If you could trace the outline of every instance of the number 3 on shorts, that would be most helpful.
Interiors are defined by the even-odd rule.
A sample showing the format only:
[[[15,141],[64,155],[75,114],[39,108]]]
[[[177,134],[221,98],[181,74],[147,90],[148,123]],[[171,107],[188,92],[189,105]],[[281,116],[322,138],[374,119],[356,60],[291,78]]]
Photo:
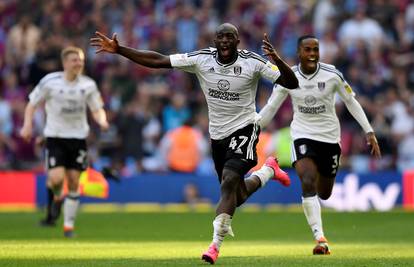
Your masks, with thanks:
[[[335,156],[332,156],[333,161],[332,170],[332,174],[336,174],[339,163],[338,160],[338,155],[333,155]]]

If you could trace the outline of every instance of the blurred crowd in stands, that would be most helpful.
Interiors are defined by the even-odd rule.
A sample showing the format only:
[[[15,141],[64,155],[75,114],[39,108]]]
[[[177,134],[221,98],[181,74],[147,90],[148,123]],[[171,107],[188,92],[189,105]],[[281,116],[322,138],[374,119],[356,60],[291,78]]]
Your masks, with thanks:
[[[384,156],[380,161],[370,158],[363,131],[338,99],[337,108],[342,127],[342,168],[361,172],[390,169],[405,170],[414,166],[414,0],[296,0],[81,0],[0,0],[0,169],[27,169],[43,171],[42,150],[34,138],[31,143],[25,143],[18,135],[21,126],[28,94],[45,74],[60,70],[60,50],[66,45],[77,45],[86,51],[86,74],[96,80],[103,96],[111,126],[108,132],[100,132],[94,124],[89,141],[91,161],[96,167],[109,165],[120,170],[127,176],[142,172],[171,170],[210,174],[214,172],[209,153],[208,121],[205,101],[195,77],[177,70],[154,70],[138,66],[119,56],[95,53],[95,49],[89,46],[89,40],[97,30],[109,35],[116,32],[121,44],[140,49],[154,50],[166,54],[188,52],[213,45],[214,29],[223,22],[230,22],[239,27],[241,43],[239,47],[261,53],[262,34],[267,32],[278,52],[292,65],[296,64],[296,39],[303,34],[315,34],[320,40],[321,61],[335,65],[344,75],[355,91],[375,130]],[[286,101],[270,126],[263,131],[259,151],[263,155],[277,154],[286,160],[285,166],[289,165],[290,151],[287,127],[292,119],[291,104]],[[257,110],[264,106],[272,90],[272,85],[263,81],[258,88]],[[37,135],[41,135],[45,115],[40,111],[36,116]],[[192,164],[173,165],[190,160]],[[177,157],[185,160],[169,162]],[[180,129],[187,131],[184,139]],[[185,156],[184,152],[192,153],[193,157]]]

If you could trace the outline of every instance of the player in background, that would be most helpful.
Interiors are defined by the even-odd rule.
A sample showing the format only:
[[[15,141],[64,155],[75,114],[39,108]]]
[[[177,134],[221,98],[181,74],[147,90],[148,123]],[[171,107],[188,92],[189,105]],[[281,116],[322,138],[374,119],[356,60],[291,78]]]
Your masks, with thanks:
[[[56,222],[59,218],[61,214],[61,208],[67,193],[65,190],[63,192],[58,198],[54,196],[52,189],[47,186],[46,185],[47,193],[46,217],[40,221],[40,226],[49,227],[56,227]],[[90,193],[85,191],[85,184],[84,185],[84,191],[80,190],[80,195],[83,196],[99,198],[106,198],[103,187],[105,187],[105,183],[100,180],[99,173],[106,180],[112,180],[120,184],[121,179],[117,171],[108,167],[103,167],[100,173],[93,169],[93,183],[100,183],[102,187],[98,187],[102,190],[100,194],[95,191]],[[36,145],[43,147],[46,142],[45,138],[39,135],[36,139]],[[91,174],[90,169],[92,169],[89,167],[79,175],[81,180],[82,175],[86,175],[90,176]],[[90,183],[87,178],[84,183]],[[97,188],[95,185],[95,189]],[[65,182],[64,185],[65,188]]]
[[[252,52],[237,49],[240,42],[237,28],[228,22],[217,27],[214,40],[215,48],[208,48],[193,52],[166,56],[154,51],[137,50],[120,45],[114,33],[111,39],[97,31],[95,37],[91,38],[91,45],[97,48],[97,53],[106,52],[119,54],[143,66],[154,68],[177,68],[187,72],[194,73],[197,77],[206,99],[209,117],[209,128],[213,158],[220,183],[221,196],[216,211],[216,217],[213,222],[213,240],[207,251],[202,254],[202,259],[213,264],[217,259],[220,247],[226,234],[233,235],[231,223],[236,207],[240,205],[255,191],[263,184],[257,176],[251,177],[245,180],[244,175],[257,163],[256,146],[260,129],[256,122],[258,117],[255,108],[255,99],[258,81],[262,77],[282,85],[287,88],[297,88],[298,81],[290,67],[276,54],[265,34],[264,47],[265,53],[272,55],[276,66]],[[278,166],[274,158],[270,163],[271,167],[265,166],[271,173],[273,177],[286,185],[290,183],[289,177]]]
[[[29,140],[32,136],[32,123],[35,110],[41,102],[45,102],[46,123],[43,134],[46,139],[46,157],[48,172],[47,187],[51,189],[56,200],[60,200],[64,178],[67,178],[69,191],[63,204],[64,224],[64,235],[72,238],[76,214],[79,204],[79,197],[78,188],[80,173],[88,167],[86,139],[89,133],[89,127],[87,119],[87,105],[90,109],[93,118],[103,131],[109,127],[103,106],[103,102],[95,82],[90,78],[82,74],[84,66],[84,53],[80,48],[69,46],[62,50],[61,57],[63,71],[50,73],[43,78],[29,95],[29,101],[25,109],[24,122],[20,134],[24,140]]]
[[[313,254],[331,254],[322,228],[321,207],[318,197],[326,201],[331,195],[337,172],[341,153],[340,140],[340,125],[335,110],[335,95],[339,95],[349,111],[361,126],[366,134],[367,143],[371,148],[371,154],[379,158],[381,153],[375,134],[361,106],[355,98],[355,94],[350,86],[344,79],[342,75],[334,66],[319,62],[319,41],[313,36],[308,35],[298,38],[297,51],[299,59],[299,65],[291,67],[299,81],[299,86],[297,90],[288,90],[276,85],[268,102],[260,112],[260,124],[263,128],[268,125],[287,96],[290,95],[294,111],[293,120],[290,126],[293,143],[292,148],[292,159],[293,165],[301,181],[302,189],[302,202],[305,215],[317,244],[313,250]]]

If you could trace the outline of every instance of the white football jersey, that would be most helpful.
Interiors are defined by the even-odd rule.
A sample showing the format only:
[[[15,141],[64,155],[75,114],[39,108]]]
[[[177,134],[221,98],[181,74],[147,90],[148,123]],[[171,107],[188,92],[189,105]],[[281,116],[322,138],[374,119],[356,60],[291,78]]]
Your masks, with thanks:
[[[70,82],[65,79],[63,72],[54,72],[45,76],[36,86],[29,96],[29,102],[35,106],[41,101],[45,101],[46,120],[46,125],[44,129],[44,137],[71,138],[83,139],[87,137],[89,132],[89,126],[87,120],[87,113],[86,106],[89,106],[92,112],[103,107],[103,102],[95,82],[89,77],[82,75],[78,76],[74,81]]]
[[[322,63],[318,63],[317,69],[314,74],[308,75],[302,73],[299,66],[292,67],[299,82],[299,88],[295,90],[289,90],[280,86],[276,86],[274,90],[280,90],[280,94],[284,95],[282,102],[289,94],[291,98],[294,111],[293,120],[291,124],[291,135],[293,140],[301,138],[307,138],[318,141],[330,143],[340,143],[340,125],[335,108],[335,97],[337,92],[344,101],[355,96],[355,95],[348,83],[344,79],[341,73],[332,65]]]
[[[258,82],[261,77],[265,78],[274,83],[279,78],[280,73],[277,67],[268,61],[256,54],[245,50],[238,50],[238,57],[234,62],[227,64],[220,63],[217,59],[217,52],[216,48],[209,48],[185,54],[176,54],[170,56],[171,64],[174,67],[188,72],[195,73],[198,79],[205,96],[208,107],[209,119],[209,127],[210,137],[215,140],[222,139],[230,135],[237,130],[255,122],[256,118],[256,111],[255,100]]]

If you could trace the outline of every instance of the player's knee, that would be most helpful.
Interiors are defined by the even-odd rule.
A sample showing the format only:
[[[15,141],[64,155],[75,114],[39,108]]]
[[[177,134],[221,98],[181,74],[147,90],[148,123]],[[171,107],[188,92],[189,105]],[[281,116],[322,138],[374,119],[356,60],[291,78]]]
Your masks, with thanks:
[[[221,189],[222,193],[229,193],[234,192],[237,188],[239,181],[240,183],[240,178],[238,174],[232,171],[224,171],[223,174],[221,186]]]
[[[318,195],[320,199],[325,200],[329,199],[329,196],[330,198],[332,192],[319,192]]]
[[[228,178],[223,178],[223,180],[221,184],[221,189],[222,193],[229,193],[235,191],[237,184],[234,178],[230,177],[226,177]]]
[[[54,188],[62,186],[63,182],[63,179],[65,178],[58,176],[50,176],[48,177],[48,181],[47,183],[50,188]]]

